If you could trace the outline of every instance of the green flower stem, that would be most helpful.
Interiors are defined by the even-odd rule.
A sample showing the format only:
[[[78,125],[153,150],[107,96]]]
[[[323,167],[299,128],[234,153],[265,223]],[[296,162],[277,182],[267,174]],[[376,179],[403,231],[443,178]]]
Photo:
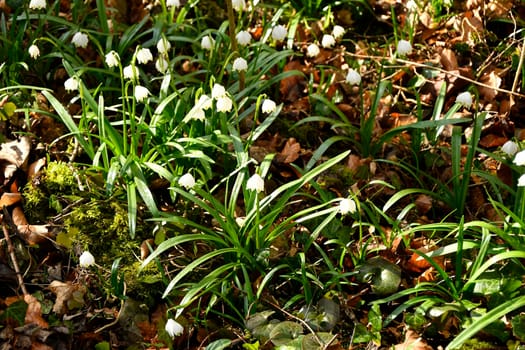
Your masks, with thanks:
[[[226,0],[228,17],[229,27],[229,34],[231,43],[231,47],[233,52],[238,52],[237,41],[236,43],[235,32],[235,18],[233,10],[232,1],[230,0]],[[245,84],[245,76],[244,71],[240,71],[242,72],[239,72],[239,91],[240,91],[244,90]]]
[[[260,241],[260,210],[259,195],[256,191],[255,193],[255,197],[256,211],[255,222],[256,242],[256,252],[260,249],[262,245]]]
[[[518,209],[517,214],[521,222],[523,222],[525,215],[525,187],[518,187],[516,199],[516,208]]]

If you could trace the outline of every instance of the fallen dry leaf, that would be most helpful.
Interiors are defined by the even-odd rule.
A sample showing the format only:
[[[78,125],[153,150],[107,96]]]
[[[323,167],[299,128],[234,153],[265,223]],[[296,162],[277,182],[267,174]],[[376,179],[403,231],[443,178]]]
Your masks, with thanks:
[[[24,300],[28,305],[25,317],[25,324],[35,324],[42,328],[47,329],[49,326],[47,322],[43,319],[41,309],[41,305],[39,301],[33,296],[29,294],[24,295]]]
[[[405,335],[405,339],[403,343],[395,345],[395,350],[433,350],[433,348],[426,343],[426,341],[421,338],[414,330],[408,329]]]
[[[419,214],[423,215],[429,212],[433,205],[433,202],[431,197],[427,195],[422,194],[417,197],[415,201],[416,209]]]
[[[300,75],[293,75],[280,80],[280,92],[283,99],[287,101],[294,101],[298,99],[302,96],[303,86],[305,83],[305,78]],[[303,64],[297,60],[293,60],[286,64],[283,71],[294,71],[292,70],[303,71]]]
[[[479,93],[483,100],[488,101],[493,101],[498,93],[495,89],[500,87],[502,80],[493,69],[491,72],[482,76],[480,80],[481,83],[488,85],[493,88],[482,86],[478,86]]]
[[[4,206],[8,207],[15,204],[20,202],[22,199],[22,197],[20,193],[10,193],[6,192],[5,194],[4,192],[0,198],[0,208],[3,208]]]
[[[73,309],[83,305],[83,297],[86,292],[86,287],[79,284],[74,284],[70,282],[63,283],[55,280],[49,285],[49,289],[55,294],[57,298],[53,307],[53,311],[59,315],[66,313],[69,309]]]
[[[443,68],[447,71],[453,71],[458,69],[458,62],[455,54],[453,50],[446,48],[444,48],[441,53],[440,58],[440,62],[443,66]]]
[[[276,155],[276,162],[288,164],[293,162],[298,159],[300,155],[301,147],[299,143],[297,142],[295,138],[289,138],[286,142],[283,148],[280,153]]]

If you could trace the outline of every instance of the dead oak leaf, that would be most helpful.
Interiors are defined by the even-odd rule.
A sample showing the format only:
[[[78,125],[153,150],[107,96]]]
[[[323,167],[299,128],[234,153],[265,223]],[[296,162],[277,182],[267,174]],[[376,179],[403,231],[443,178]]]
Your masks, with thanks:
[[[289,138],[286,142],[283,148],[280,153],[276,155],[276,162],[288,164],[293,162],[299,158],[301,150],[301,146],[296,140],[295,138]]]

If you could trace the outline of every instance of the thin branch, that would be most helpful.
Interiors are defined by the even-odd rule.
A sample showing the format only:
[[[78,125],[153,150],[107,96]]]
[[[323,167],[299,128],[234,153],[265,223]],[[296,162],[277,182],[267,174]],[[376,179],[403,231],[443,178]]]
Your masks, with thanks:
[[[396,58],[396,62],[400,62],[409,65],[438,71],[447,75],[452,76],[457,78],[485,88],[492,89],[496,91],[521,98],[525,98],[525,95],[510,90],[498,88],[487,84],[482,83],[477,81],[453,72],[447,71],[441,68],[428,65],[412,61]],[[384,60],[386,57],[379,56],[361,55],[348,52],[344,54],[357,58],[375,60]],[[523,49],[522,52],[523,55]]]
[[[4,236],[6,240],[7,245],[9,254],[16,274],[19,285],[21,290],[24,295],[28,295],[29,294],[26,288],[18,263],[15,252],[15,250],[10,238],[9,232],[6,226],[7,226],[6,221],[10,222],[10,217],[8,211],[4,205],[3,209],[2,228]]]

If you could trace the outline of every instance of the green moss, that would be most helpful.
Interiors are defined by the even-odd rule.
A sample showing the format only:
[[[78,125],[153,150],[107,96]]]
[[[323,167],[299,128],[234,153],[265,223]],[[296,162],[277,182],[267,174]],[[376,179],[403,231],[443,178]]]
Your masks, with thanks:
[[[119,273],[124,272],[127,289],[127,294],[139,300],[150,302],[154,301],[154,296],[163,290],[162,286],[151,288],[152,284],[158,283],[161,277],[157,268],[154,264],[139,273],[140,262],[136,258],[140,253],[140,245],[143,240],[151,237],[152,226],[143,220],[143,213],[138,211],[136,239],[130,239],[127,204],[124,193],[120,192],[109,198],[105,195],[104,189],[94,184],[85,187],[90,191],[81,191],[73,168],[63,162],[50,162],[47,167],[25,186],[23,193],[24,199],[24,209],[29,222],[33,223],[53,221],[58,224],[62,224],[63,228],[57,235],[56,242],[61,246],[67,249],[72,249],[72,257],[77,252],[87,250],[93,254],[98,265],[109,271],[115,259],[120,258]],[[102,281],[110,291],[109,277],[106,281]]]
[[[165,287],[162,281],[162,277],[156,265],[152,264],[147,265],[144,269],[140,270],[141,264],[140,260],[122,267],[122,271],[127,285],[127,295],[135,300],[139,300],[148,305],[152,305],[159,299],[163,292]]]
[[[72,167],[65,163],[61,162],[50,162],[47,167],[34,177],[33,180],[26,185],[23,190],[24,204],[24,210],[29,222],[33,223],[48,222],[49,218],[62,212],[63,208],[73,202],[79,199],[80,189]]]

